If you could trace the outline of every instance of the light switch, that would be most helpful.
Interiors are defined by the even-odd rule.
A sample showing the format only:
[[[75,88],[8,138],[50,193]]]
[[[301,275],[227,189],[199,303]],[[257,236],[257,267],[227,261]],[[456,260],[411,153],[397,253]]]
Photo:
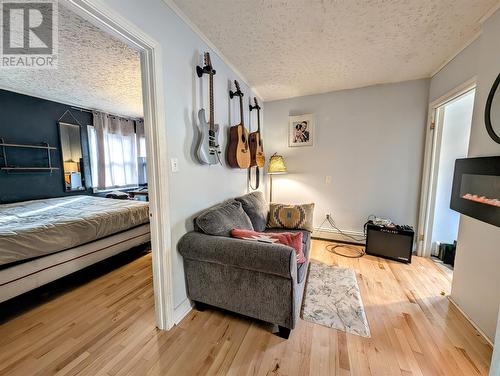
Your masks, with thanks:
[[[176,158],[171,158],[171,170],[174,174],[175,173],[179,171],[178,159]]]
[[[331,184],[332,180],[332,176],[325,176],[325,184]]]

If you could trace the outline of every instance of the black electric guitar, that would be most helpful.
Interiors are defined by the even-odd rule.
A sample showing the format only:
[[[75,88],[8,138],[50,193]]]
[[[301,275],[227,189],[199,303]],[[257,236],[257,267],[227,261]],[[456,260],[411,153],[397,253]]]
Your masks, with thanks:
[[[212,66],[209,53],[207,51],[204,56],[204,61],[205,65],[203,68],[199,66],[197,68],[197,73],[200,78],[205,74],[209,74],[209,119],[207,123],[205,109],[200,109],[198,113],[200,135],[197,150],[197,157],[201,163],[211,165],[221,163],[220,158],[220,147],[218,141],[219,129],[219,125],[214,123],[214,101],[213,78],[216,72]]]

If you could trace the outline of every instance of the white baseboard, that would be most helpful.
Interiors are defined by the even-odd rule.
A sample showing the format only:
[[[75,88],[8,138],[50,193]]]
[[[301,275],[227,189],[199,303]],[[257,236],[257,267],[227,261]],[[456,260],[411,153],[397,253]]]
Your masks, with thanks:
[[[460,307],[453,299],[451,296],[448,296],[448,299],[457,309],[466,319],[479,333],[492,348],[494,347],[494,343],[493,342],[474,322]]]
[[[192,310],[192,306],[190,300],[186,298],[186,299],[179,304],[174,310],[174,324],[176,325],[181,322],[188,313]]]
[[[313,231],[312,236],[314,237],[332,240],[337,241],[351,242],[365,245],[365,237],[363,233],[364,232],[345,230],[341,230],[345,234],[351,236],[357,239],[361,239],[363,240],[356,241],[350,238],[343,235],[338,230],[327,227],[318,227]]]

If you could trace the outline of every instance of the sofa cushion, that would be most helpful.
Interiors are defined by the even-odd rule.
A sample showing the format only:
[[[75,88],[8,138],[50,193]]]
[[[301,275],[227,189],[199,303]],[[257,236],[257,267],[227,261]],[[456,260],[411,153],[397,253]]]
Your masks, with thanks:
[[[241,203],[234,200],[228,200],[206,210],[199,215],[195,220],[196,227],[202,232],[209,235],[222,236],[230,237],[230,233],[232,229],[238,229],[253,230],[253,227],[249,217],[242,208]]]
[[[255,231],[264,231],[267,223],[269,211],[269,206],[265,198],[263,193],[259,191],[256,191],[234,199],[242,204],[243,209],[249,217],[252,223],[253,227]]]
[[[312,232],[313,230],[313,216],[314,204],[291,205],[281,204],[275,204],[271,203],[270,208],[268,226],[270,228],[302,229]]]
[[[268,233],[245,230],[237,229],[231,230],[231,236],[237,238],[245,240],[256,241],[267,243],[276,243],[285,245],[294,248],[296,255],[297,264],[305,263],[306,259],[303,253],[303,234],[300,232],[280,232]]]
[[[301,232],[303,235],[302,242],[303,240],[303,246],[302,248],[304,256],[307,261],[301,264],[297,264],[297,279],[298,283],[302,283],[306,275],[307,271],[307,267],[310,254],[310,250],[311,242],[310,243],[311,233],[306,230],[294,230],[272,229],[268,229],[264,232],[268,233],[291,232]]]
[[[305,263],[299,264],[297,266],[297,281],[299,284],[302,283],[305,277],[306,276],[308,263],[306,261]]]

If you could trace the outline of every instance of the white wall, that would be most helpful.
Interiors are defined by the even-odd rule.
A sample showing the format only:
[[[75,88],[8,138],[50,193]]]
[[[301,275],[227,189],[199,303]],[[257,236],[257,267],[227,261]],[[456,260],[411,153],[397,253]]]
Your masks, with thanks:
[[[363,225],[370,214],[389,217],[398,223],[416,225],[420,185],[429,84],[428,80],[418,80],[392,84],[380,85],[295,98],[265,103],[265,124],[264,141],[268,155],[277,152],[285,157],[289,173],[274,177],[273,202],[316,202],[314,222],[316,227],[322,223],[326,213],[331,213],[340,229],[362,232]],[[288,116],[314,112],[316,119],[314,146],[289,148],[287,138]],[[326,184],[325,176],[332,176],[331,184]]]
[[[460,221],[457,251],[451,297],[489,338],[493,340],[496,326],[500,301],[500,228],[494,226],[466,216],[462,215]],[[437,98],[473,76],[477,76],[477,86],[469,150],[469,157],[500,155],[500,145],[491,140],[486,131],[484,123],[484,108],[489,91],[500,70],[500,56],[498,48],[498,37],[500,33],[500,10],[489,18],[483,26],[482,36],[460,54],[431,80],[431,99]]]
[[[221,59],[161,0],[105,0],[106,4],[118,12],[161,44],[162,50],[166,111],[166,120],[169,156],[178,158],[180,172],[171,175],[170,190],[173,262],[174,304],[178,307],[186,301],[186,294],[182,258],[176,249],[177,243],[181,236],[192,228],[192,217],[202,209],[228,198],[243,194],[247,191],[246,170],[236,170],[220,166],[202,166],[194,160],[194,142],[196,114],[201,105],[201,91],[206,96],[207,87],[200,88],[200,82],[195,73],[195,65],[202,63],[202,54],[206,51],[211,52],[211,60],[217,72],[215,78],[215,91],[216,121],[221,125],[221,141],[225,151],[227,128],[239,120],[239,107],[236,100],[229,102],[228,92],[230,80],[239,79],[242,90],[246,95],[244,109],[248,120],[248,99],[249,89]]]
[[[457,257],[452,288],[452,297],[486,334],[493,341],[495,331],[500,301],[500,228],[479,221],[462,215],[460,226],[458,241]],[[478,82],[469,150],[469,157],[500,155],[500,144],[495,143],[486,132],[484,121],[484,107],[491,87],[500,70],[500,54],[498,48],[498,38],[500,34],[500,10],[485,23],[480,41],[477,72]]]
[[[432,239],[433,243],[438,241],[442,243],[452,243],[457,239],[460,215],[459,213],[450,209],[450,202],[454,171],[455,160],[459,158],[464,158],[467,156],[474,102],[474,92],[472,91],[453,102],[445,106],[441,143],[436,192],[436,197],[432,235]]]

